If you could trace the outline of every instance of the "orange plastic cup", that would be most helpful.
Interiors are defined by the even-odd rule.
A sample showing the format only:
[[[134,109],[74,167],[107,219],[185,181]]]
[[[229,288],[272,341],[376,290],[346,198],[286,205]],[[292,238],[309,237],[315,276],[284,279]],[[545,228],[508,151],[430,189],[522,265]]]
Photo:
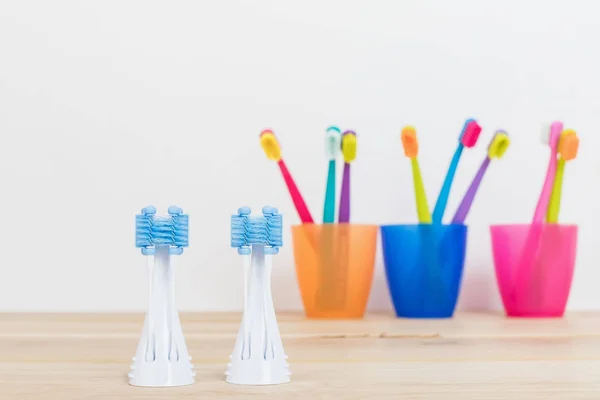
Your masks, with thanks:
[[[378,227],[374,225],[342,224],[303,224],[292,227],[294,255],[297,277],[306,315],[310,318],[363,318],[371,289],[374,268]]]

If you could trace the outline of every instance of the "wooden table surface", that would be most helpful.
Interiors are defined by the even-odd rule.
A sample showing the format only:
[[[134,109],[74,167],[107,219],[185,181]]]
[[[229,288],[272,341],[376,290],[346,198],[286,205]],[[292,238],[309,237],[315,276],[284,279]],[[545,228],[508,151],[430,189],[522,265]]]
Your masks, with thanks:
[[[250,387],[231,385],[224,382],[224,372],[240,323],[240,314],[180,314],[188,347],[197,371],[197,384],[188,387],[153,389],[128,386],[127,375],[142,330],[143,314],[0,314],[0,399],[211,399],[215,398],[346,399],[502,399],[544,400],[600,399],[600,313],[570,314],[563,319],[524,320],[506,318],[499,314],[460,314],[449,320],[404,320],[385,315],[370,315],[364,320],[335,321],[329,320],[307,320],[299,314],[278,314],[279,324],[293,374],[291,384],[263,387]]]

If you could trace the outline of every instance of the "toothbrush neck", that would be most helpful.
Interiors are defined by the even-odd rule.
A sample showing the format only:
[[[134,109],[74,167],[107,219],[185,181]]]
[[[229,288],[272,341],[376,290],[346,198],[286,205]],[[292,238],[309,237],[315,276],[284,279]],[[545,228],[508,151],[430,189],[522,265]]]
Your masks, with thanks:
[[[252,246],[252,265],[257,267],[263,265],[264,265],[265,257],[264,245],[260,245],[254,244]]]
[[[162,276],[166,279],[169,275],[170,264],[169,245],[155,245],[154,265],[156,270],[157,275]]]

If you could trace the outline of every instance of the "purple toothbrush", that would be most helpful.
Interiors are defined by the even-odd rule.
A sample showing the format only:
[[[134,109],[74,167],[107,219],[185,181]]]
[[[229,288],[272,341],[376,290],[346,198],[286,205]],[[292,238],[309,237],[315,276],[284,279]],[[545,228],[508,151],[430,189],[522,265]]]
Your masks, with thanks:
[[[356,147],[357,143],[356,138],[356,132],[348,130],[343,133],[341,144],[342,153],[345,161],[343,172],[342,184],[339,207],[338,220],[339,223],[349,223],[350,219],[350,164],[356,157]]]
[[[510,143],[509,135],[504,130],[497,130],[494,136],[488,147],[488,154],[479,169],[457,210],[452,220],[452,224],[463,224],[467,216],[483,177],[493,157],[494,158],[501,158],[506,151]]]

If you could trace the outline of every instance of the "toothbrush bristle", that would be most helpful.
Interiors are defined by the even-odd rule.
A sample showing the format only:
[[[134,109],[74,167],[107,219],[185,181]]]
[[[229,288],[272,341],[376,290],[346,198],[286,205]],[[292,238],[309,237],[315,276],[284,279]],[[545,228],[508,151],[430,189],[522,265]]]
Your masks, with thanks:
[[[465,127],[460,140],[464,147],[470,148],[474,147],[476,144],[480,135],[482,128],[475,120],[471,120],[471,121],[467,123]]]
[[[329,160],[335,160],[341,151],[341,133],[338,127],[329,127],[326,132],[326,141],[325,145],[326,149],[326,155]]]
[[[242,215],[240,214],[231,216],[231,247],[238,248],[249,246],[253,244],[275,247],[282,247],[282,216],[274,209],[267,207],[263,211],[263,217],[253,217],[247,214]]]
[[[579,140],[577,136],[574,131],[569,132],[564,130],[559,143],[559,149],[560,155],[565,161],[569,161],[576,158],[578,150]]]
[[[245,233],[248,216],[246,215],[231,215],[231,247],[238,248],[248,245],[246,239]]]
[[[275,135],[272,131],[267,129],[260,133],[260,142],[263,149],[267,157],[272,160],[279,162],[281,159],[281,151],[280,146]]]
[[[508,148],[510,144],[510,139],[507,133],[502,130],[497,130],[494,136],[488,147],[488,156],[491,160],[491,158],[500,158],[504,155]]]
[[[189,246],[188,233],[189,216],[181,212],[174,215],[164,216],[157,216],[153,214],[146,214],[136,215],[136,247],[144,249],[148,249],[157,246],[167,246],[181,249]]]
[[[550,143],[550,125],[548,124],[543,124],[542,127],[540,139],[542,144],[547,145],[551,144]]]
[[[152,246],[152,234],[153,220],[153,216],[149,215],[145,215],[136,215],[136,248],[143,248]]]
[[[357,152],[357,141],[356,134],[353,130],[348,130],[343,133],[341,143],[341,147],[343,158],[346,163],[350,163],[355,160]]]
[[[413,158],[417,157],[418,153],[418,141],[416,136],[416,132],[415,128],[411,126],[408,126],[402,129],[401,135],[401,139],[403,146],[404,152],[406,157],[413,159]]]
[[[189,247],[189,219],[188,215],[176,215],[172,216],[173,232],[173,245],[177,247]]]

